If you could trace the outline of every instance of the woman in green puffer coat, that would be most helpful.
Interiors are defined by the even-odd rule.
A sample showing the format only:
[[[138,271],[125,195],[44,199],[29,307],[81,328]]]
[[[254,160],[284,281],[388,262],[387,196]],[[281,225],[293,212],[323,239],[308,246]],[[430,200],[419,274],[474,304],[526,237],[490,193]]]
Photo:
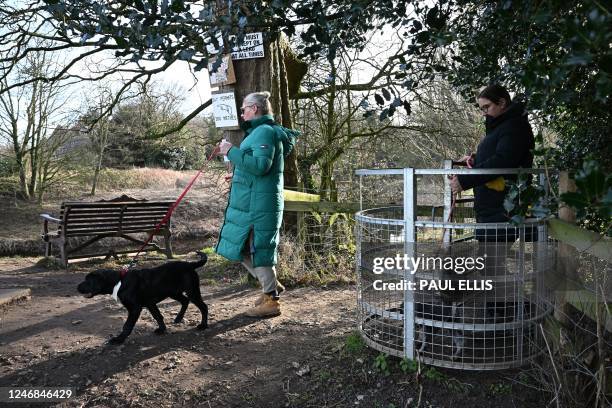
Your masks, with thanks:
[[[268,92],[248,94],[244,99],[241,109],[246,136],[238,148],[225,140],[220,143],[220,154],[226,155],[234,168],[228,205],[225,212],[225,217],[216,249],[217,253],[230,260],[242,262],[249,272],[261,282],[263,294],[245,314],[252,317],[266,317],[280,314],[279,292],[284,289],[277,280],[275,265],[277,261],[277,249],[283,210],[283,181],[284,159],[291,151],[300,132],[280,127],[274,122]]]

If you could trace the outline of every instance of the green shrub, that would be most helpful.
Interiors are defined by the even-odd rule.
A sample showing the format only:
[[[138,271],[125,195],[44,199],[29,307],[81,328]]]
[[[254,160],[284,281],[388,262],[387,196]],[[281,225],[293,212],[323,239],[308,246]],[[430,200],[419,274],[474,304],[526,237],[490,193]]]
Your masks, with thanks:
[[[390,368],[388,360],[388,355],[385,353],[379,353],[375,359],[374,364],[374,368],[380,372],[387,376],[390,375]]]
[[[418,368],[418,364],[416,360],[411,360],[404,357],[399,363],[400,369],[405,374],[417,372]]]
[[[0,178],[9,177],[15,175],[18,171],[17,163],[13,157],[2,155],[0,155]]]
[[[362,352],[365,348],[365,343],[359,332],[353,330],[348,336],[345,341],[344,347],[347,352],[351,354],[358,354]]]
[[[11,193],[11,194],[19,189],[19,178],[16,176],[3,176],[5,177],[0,177],[0,193]]]

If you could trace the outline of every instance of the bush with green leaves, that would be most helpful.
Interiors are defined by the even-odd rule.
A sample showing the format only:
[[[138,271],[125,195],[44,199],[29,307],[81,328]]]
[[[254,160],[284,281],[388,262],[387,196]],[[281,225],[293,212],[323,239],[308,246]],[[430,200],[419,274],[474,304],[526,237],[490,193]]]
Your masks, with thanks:
[[[510,184],[507,194],[504,201],[504,208],[510,217],[510,222],[516,225],[523,223],[526,218],[534,218],[541,219],[551,214],[551,203],[547,198],[544,187],[536,183],[531,182],[532,175],[523,174],[519,174],[516,182]]]
[[[175,146],[173,147],[163,147],[146,152],[145,163],[147,167],[159,167],[167,169],[179,170],[183,170],[185,167],[187,155],[186,148],[182,146]]]
[[[588,228],[607,235],[612,236],[612,231],[610,227],[612,226],[612,176],[609,172],[605,172],[602,168],[601,164],[592,160],[588,160],[583,163],[582,168],[575,173],[574,177],[576,188],[576,192],[567,192],[559,196],[561,200],[572,208],[576,210],[576,216],[578,221]]]
[[[376,357],[374,361],[374,368],[386,376],[390,375],[390,367],[388,359],[388,354],[384,353],[379,353]]]
[[[18,170],[17,164],[14,158],[8,155],[0,154],[0,177],[10,177],[16,174]]]
[[[412,373],[416,373],[418,370],[418,362],[415,360],[411,360],[404,357],[399,363],[400,370],[405,374]]]

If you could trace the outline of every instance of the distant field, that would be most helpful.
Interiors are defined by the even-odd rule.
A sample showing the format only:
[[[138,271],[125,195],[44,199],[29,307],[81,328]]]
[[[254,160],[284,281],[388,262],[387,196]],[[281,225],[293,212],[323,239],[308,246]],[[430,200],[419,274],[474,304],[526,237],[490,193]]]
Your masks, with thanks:
[[[6,254],[35,253],[41,244],[40,236],[42,223],[38,214],[47,213],[58,216],[62,201],[93,201],[112,198],[125,194],[134,198],[156,200],[165,199],[169,200],[177,198],[197,171],[178,171],[154,168],[135,168],[122,170],[116,169],[107,169],[101,174],[96,196],[88,195],[91,187],[88,183],[89,178],[84,175],[75,175],[47,195],[41,206],[36,203],[17,200],[13,191],[0,191],[0,209],[3,227],[0,231],[0,253]],[[205,237],[215,233],[218,229],[222,213],[225,207],[229,185],[224,179],[226,173],[220,169],[209,169],[202,173],[173,216],[173,230],[177,239],[184,238]]]

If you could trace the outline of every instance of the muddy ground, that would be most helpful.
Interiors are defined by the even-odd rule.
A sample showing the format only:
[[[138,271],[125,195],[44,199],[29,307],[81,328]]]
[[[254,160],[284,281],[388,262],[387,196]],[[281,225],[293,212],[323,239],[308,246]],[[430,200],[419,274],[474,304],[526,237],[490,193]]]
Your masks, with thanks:
[[[100,407],[354,407],[414,407],[419,401],[423,407],[540,407],[546,405],[547,396],[526,380],[525,372],[469,373],[431,368],[424,377],[400,369],[399,361],[388,356],[386,370],[375,364],[378,353],[363,347],[355,333],[355,287],[317,288],[291,288],[282,299],[282,316],[258,321],[241,315],[257,297],[258,289],[247,285],[237,268],[219,272],[214,264],[205,266],[201,274],[202,282],[217,282],[202,286],[203,297],[210,307],[210,327],[204,331],[194,330],[200,315],[193,306],[189,308],[184,323],[177,325],[169,324],[167,335],[152,334],[156,324],[145,310],[134,331],[123,346],[107,346],[104,341],[120,331],[126,315],[124,309],[109,296],[84,299],[74,290],[86,273],[100,266],[99,262],[77,263],[67,270],[51,269],[36,264],[41,258],[0,258],[0,288],[29,287],[33,291],[31,300],[13,304],[0,311],[0,386],[76,386],[77,396],[59,406]],[[168,323],[179,309],[175,301],[166,301],[159,306]]]
[[[398,360],[368,349],[356,334],[356,288],[349,284],[332,287],[289,287],[282,299],[282,316],[257,321],[240,315],[258,298],[258,289],[248,284],[244,271],[213,256],[200,272],[202,294],[210,309],[209,329],[198,332],[199,312],[191,305],[182,324],[170,324],[179,307],[178,302],[166,301],[159,305],[169,327],[165,335],[152,334],[157,325],[147,311],[143,311],[134,331],[123,346],[109,346],[104,343],[120,331],[126,316],[125,310],[108,295],[86,300],[76,292],[76,286],[88,272],[103,266],[114,267],[118,264],[93,261],[74,263],[66,271],[41,257],[22,256],[0,257],[0,288],[32,288],[32,299],[0,309],[0,387],[19,386],[68,386],[77,388],[77,396],[59,406],[76,407],[377,407],[385,408],[426,407],[542,407],[551,397],[540,391],[525,370],[473,373],[424,367],[420,376]],[[226,185],[204,180],[190,192],[173,217],[175,253],[186,255],[195,249],[213,246],[226,200]],[[58,214],[60,198],[41,207],[9,199],[0,199],[4,227],[0,235],[0,253],[41,253],[39,212]],[[124,193],[136,198],[160,199],[176,197],[184,185],[178,183],[170,189],[136,189],[100,194],[98,198],[112,198]],[[166,262],[149,258],[142,265]],[[73,199],[91,199],[83,195]]]

